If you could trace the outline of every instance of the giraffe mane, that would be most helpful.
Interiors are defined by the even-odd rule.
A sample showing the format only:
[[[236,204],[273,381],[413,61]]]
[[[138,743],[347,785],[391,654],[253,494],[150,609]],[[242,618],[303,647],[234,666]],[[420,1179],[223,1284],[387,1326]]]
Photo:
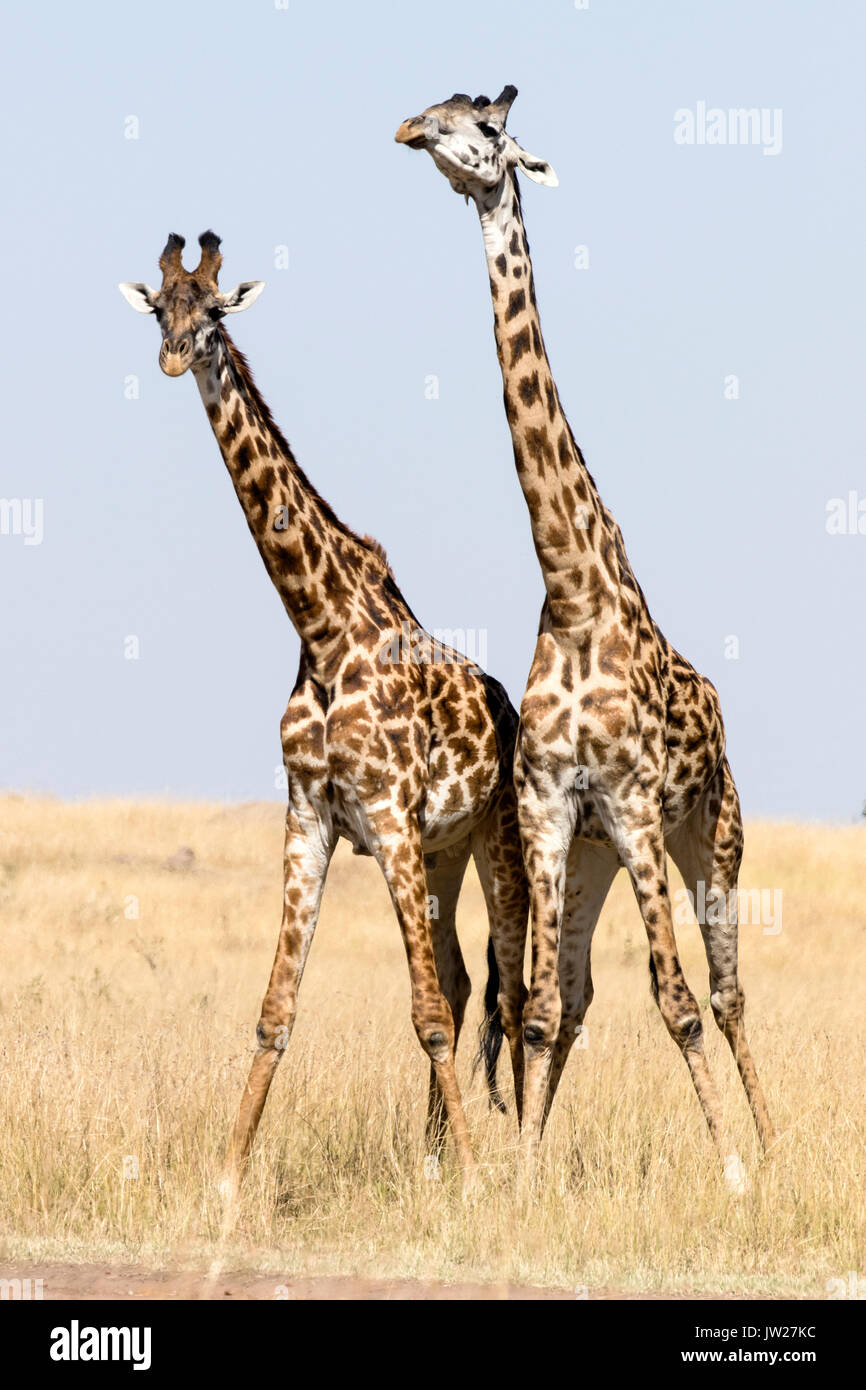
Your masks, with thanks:
[[[224,326],[220,323],[219,330],[234,370],[244,391],[254,403],[268,429],[285,455],[291,462],[301,485],[316,503],[327,520],[351,540],[366,550],[382,564],[387,574],[393,581],[393,575],[384,547],[375,539],[367,535],[361,536],[339,518],[331,506],[316,489],[298,463],[288,442],[274,419],[269,407],[255,382],[250,366],[244,354],[233,341]]]
[[[377,555],[387,569],[388,573],[393,576],[393,572],[384,546],[379,541],[367,534],[360,538],[363,543]]]
[[[571,444],[576,458],[584,471],[592,492],[598,501],[600,506],[603,506],[596,484],[587,466],[581,450],[575,438],[573,430],[564,408],[560,401],[560,407],[564,424],[567,429]],[[510,179],[516,201],[518,211],[522,219],[522,203],[521,188],[516,169],[510,169]],[[530,248],[528,236],[524,225],[523,232],[526,255],[530,257]],[[531,272],[531,293],[534,293],[534,272]]]

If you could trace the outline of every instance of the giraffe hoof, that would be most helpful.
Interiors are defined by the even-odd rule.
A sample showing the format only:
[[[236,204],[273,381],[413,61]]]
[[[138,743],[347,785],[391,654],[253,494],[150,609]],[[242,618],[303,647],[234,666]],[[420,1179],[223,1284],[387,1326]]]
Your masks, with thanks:
[[[743,1196],[748,1189],[748,1182],[744,1165],[738,1155],[734,1153],[727,1156],[724,1162],[724,1178],[729,1193],[734,1196]]]

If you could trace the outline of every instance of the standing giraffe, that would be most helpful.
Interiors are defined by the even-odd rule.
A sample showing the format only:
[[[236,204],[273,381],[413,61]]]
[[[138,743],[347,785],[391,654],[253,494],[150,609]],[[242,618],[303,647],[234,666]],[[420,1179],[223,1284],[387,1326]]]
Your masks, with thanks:
[[[254,382],[247,364],[220,322],[225,315],[246,309],[264,288],[262,282],[244,282],[226,294],[218,289],[219,237],[202,234],[200,264],[190,273],[182,265],[183,238],[171,234],[159,262],[164,277],[159,292],[142,283],[119,286],[127,301],[141,313],[155,313],[162,335],[159,365],[171,377],[192,369],[211,425],[260,554],[301,641],[300,671],[280,727],[289,790],[284,859],[284,907],[276,955],[256,1032],[258,1044],[231,1143],[225,1192],[234,1195],[261,1116],[273,1074],[290,1038],[303,971],[316,924],[327,870],[339,836],[378,861],[390,891],[409,961],[412,1022],[431,1066],[426,1133],[429,1151],[437,1157],[450,1123],[464,1180],[475,1169],[453,1059],[470,987],[455,929],[455,905],[470,854],[475,858],[490,920],[488,1016],[495,1014],[498,960],[502,1021],[512,1038],[526,998],[522,975],[528,905],[511,772],[517,717],[501,685],[468,660],[425,634],[402,596],[380,545],[344,526],[303,474]],[[513,1049],[515,1088],[520,1105],[523,1050]],[[495,1101],[495,1048],[487,1055],[491,1098]]]
[[[730,1187],[741,1192],[745,1173],[726,1128],[706,1061],[699,1008],[685,980],[677,954],[667,882],[667,848],[694,897],[703,882],[708,908],[701,930],[709,965],[712,1011],[733,1052],[764,1149],[773,1141],[773,1131],[744,1030],[744,994],[738,980],[736,891],[743,841],[738,795],[727,761],[719,700],[713,685],[672,648],[653,620],[630,567],[619,527],[600,499],[563,411],[543,344],[516,170],[545,185],[558,183],[550,165],[526,153],[504,129],[516,89],[509,85],[495,101],[458,94],[400,125],[397,142],[428,151],[455,191],[473,199],[480,217],[488,266],[506,415],[546,590],[535,653],[521,710],[515,765],[520,830],[530,887],[533,974],[523,1021],[525,1056],[522,1152],[525,1172],[533,1169],[540,1136],[566,1060],[592,998],[591,937],[611,882],[621,864],[628,870],[649,940],[652,993],[688,1066]]]

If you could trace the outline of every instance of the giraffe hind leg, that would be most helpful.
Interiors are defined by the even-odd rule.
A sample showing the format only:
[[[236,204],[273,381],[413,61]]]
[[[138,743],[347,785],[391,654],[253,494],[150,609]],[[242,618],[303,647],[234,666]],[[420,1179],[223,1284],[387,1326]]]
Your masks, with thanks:
[[[716,1023],[730,1045],[753,1116],[761,1144],[765,1151],[774,1143],[774,1131],[748,1042],[744,1020],[744,993],[738,977],[738,935],[737,888],[743,841],[739,801],[730,768],[724,760],[700,804],[689,820],[670,837],[668,846],[695,904],[704,903],[703,920],[699,924],[709,965],[711,1006]]]
[[[434,954],[439,985],[451,1009],[454,1028],[454,1046],[456,1050],[471,988],[456,930],[456,907],[469,856],[469,841],[454,851],[425,856],[425,862]],[[444,1098],[435,1067],[431,1061],[426,1126],[426,1152],[431,1163],[431,1176],[438,1171],[438,1162],[447,1132]]]
[[[705,1054],[702,1022],[697,1002],[684,977],[676,946],[668,885],[660,796],[655,802],[634,804],[611,818],[607,828],[629,873],[644,923],[650,947],[653,994],[666,1027],[686,1062],[712,1139],[723,1162],[727,1185],[734,1194],[745,1191],[744,1169],[726,1125]]]
[[[399,923],[409,966],[412,1021],[420,1044],[433,1067],[465,1184],[473,1183],[476,1171],[454,1063],[455,1030],[452,1009],[439,983],[428,902],[428,883],[418,819],[410,815],[398,818],[391,810],[369,818],[376,846],[375,855],[386,880]]]

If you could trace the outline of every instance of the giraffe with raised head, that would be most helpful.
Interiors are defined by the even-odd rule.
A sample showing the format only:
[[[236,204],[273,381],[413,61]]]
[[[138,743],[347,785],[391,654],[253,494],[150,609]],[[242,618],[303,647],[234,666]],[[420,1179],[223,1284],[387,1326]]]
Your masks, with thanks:
[[[764,1148],[773,1142],[773,1130],[745,1033],[743,992],[738,976],[736,889],[744,839],[738,797],[728,762],[719,700],[713,685],[676,652],[655,624],[631,569],[618,525],[599,497],[561,405],[543,342],[516,171],[543,185],[558,183],[550,165],[523,150],[504,127],[517,89],[508,85],[496,100],[459,94],[400,124],[397,142],[428,151],[455,191],[472,200],[481,218],[506,414],[546,591],[533,662],[522,704],[515,763],[519,821],[530,888],[532,971],[523,1024],[525,1050],[522,1151],[525,1172],[532,1172],[542,1129],[566,1061],[592,998],[591,939],[602,905],[620,865],[630,876],[649,941],[651,986],[663,1019],[687,1064],[730,1188],[742,1191],[745,1171],[726,1128],[705,1055],[700,1011],[678,960],[668,885],[666,851],[674,858],[695,901],[707,902],[701,930],[708,960],[712,1014],[731,1047]]]
[[[246,281],[225,294],[219,289],[220,241],[211,231],[200,236],[201,256],[195,271],[183,268],[183,238],[171,234],[159,262],[163,277],[159,291],[140,283],[119,286],[134,309],[155,314],[162,336],[159,364],[169,377],[191,371],[261,558],[302,643],[298,677],[280,726],[288,784],[282,925],[257,1031],[257,1046],[229,1151],[225,1192],[235,1194],[274,1073],[290,1039],[304,966],[314,933],[329,861],[341,836],[359,853],[375,857],[386,879],[406,949],[410,974],[412,1023],[431,1065],[426,1129],[428,1152],[438,1157],[449,1124],[464,1181],[472,1177],[474,1164],[453,1058],[471,987],[455,930],[455,909],[468,859],[474,856],[487,906],[491,934],[486,1005],[494,1042],[488,1051],[488,1078],[494,1102],[497,1027],[515,1038],[524,1003],[523,959],[528,913],[528,896],[519,840],[512,769],[517,717],[502,686],[473,663],[424,633],[402,595],[380,545],[345,526],[304,475],[222,321],[253,304],[264,284]],[[513,1049],[516,1096],[520,1105],[522,1048]]]

